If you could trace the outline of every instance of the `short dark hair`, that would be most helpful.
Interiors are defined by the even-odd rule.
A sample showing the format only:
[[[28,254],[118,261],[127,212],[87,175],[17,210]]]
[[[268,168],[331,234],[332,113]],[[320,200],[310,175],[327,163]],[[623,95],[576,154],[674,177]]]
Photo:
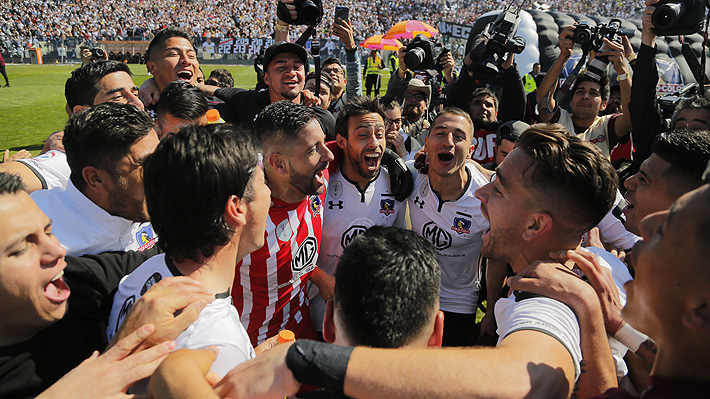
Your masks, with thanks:
[[[147,51],[148,60],[152,61],[156,50],[162,48],[167,40],[174,37],[181,37],[187,40],[195,51],[197,51],[193,35],[185,29],[174,26],[169,26],[156,33],[149,45]]]
[[[710,130],[683,130],[669,133],[663,133],[656,136],[651,143],[651,149],[654,154],[670,164],[668,170],[664,172],[664,176],[669,185],[676,188],[676,194],[679,196],[702,185],[702,176],[710,158]]]
[[[440,274],[436,250],[431,243],[413,231],[395,227],[374,226],[358,236],[344,251],[337,266],[335,277],[334,305],[353,344],[384,348],[396,348],[406,345],[418,336],[432,321],[432,316],[438,309]]]
[[[695,109],[704,110],[710,113],[710,101],[709,101],[703,97],[698,96],[695,96],[684,99],[678,103],[674,112],[671,119],[671,126],[675,127],[680,111],[691,110],[697,110]]]
[[[592,82],[596,83],[600,85],[600,95],[603,102],[608,101],[610,94],[610,82],[609,77],[604,73],[599,80],[596,79],[584,74],[577,77],[571,89],[571,94],[574,94],[580,84],[584,82]]]
[[[376,113],[380,115],[384,121],[386,118],[386,114],[382,106],[377,99],[372,99],[366,96],[357,96],[348,100],[339,113],[335,125],[335,132],[347,139],[349,134],[348,129],[349,120],[351,116],[358,116],[372,113]]]
[[[324,67],[331,64],[338,64],[341,68],[345,69],[345,67],[340,59],[336,57],[331,57],[322,62],[322,67]]]
[[[92,62],[82,66],[72,71],[70,78],[65,82],[65,97],[70,109],[72,109],[77,105],[93,106],[96,96],[100,90],[98,83],[103,77],[109,74],[117,72],[124,72],[131,76],[133,76],[128,66],[124,63],[117,61],[109,60]]]
[[[231,195],[248,200],[246,194],[258,161],[258,144],[251,134],[226,124],[198,126],[186,125],[176,134],[166,136],[144,163],[144,182],[147,206],[152,225],[160,238],[158,244],[168,256],[176,260],[190,259],[197,262],[203,257],[211,256],[217,246],[227,245],[231,234],[223,216],[226,204]]]
[[[0,172],[0,195],[9,194],[15,194],[20,191],[24,189],[24,185],[20,176],[15,174]]]
[[[457,107],[446,107],[433,118],[431,125],[432,130],[435,125],[436,120],[440,117],[449,114],[462,117],[466,120],[471,130],[471,134],[473,138],[474,125],[472,120],[468,112],[464,111]]]
[[[255,120],[254,125],[254,131],[263,146],[266,155],[276,151],[275,148],[282,149],[295,143],[298,138],[301,129],[317,118],[315,112],[308,107],[301,104],[297,104],[287,101],[281,101],[270,104],[261,111]]]
[[[382,101],[386,98],[382,97],[380,99],[381,104],[383,107],[385,111],[390,110],[396,109],[400,109],[401,111],[401,105],[396,99],[387,101],[388,100]]]
[[[482,96],[488,96],[492,98],[493,98],[496,111],[498,111],[499,106],[499,102],[497,97],[492,91],[487,88],[483,87],[479,87],[475,89],[474,89],[470,97],[468,107],[470,107],[470,105],[474,98]]]
[[[575,136],[570,136],[561,124],[537,124],[532,126],[522,134],[516,144],[516,148],[520,149],[533,158],[524,170],[523,174],[531,182],[528,186],[542,194],[542,198],[536,199],[536,204],[554,214],[558,214],[561,220],[566,220],[573,224],[575,232],[587,231],[599,223],[610,210],[616,198],[617,178],[614,168],[609,161],[596,146]]]
[[[232,76],[231,72],[225,69],[220,68],[212,71],[209,76],[208,80],[212,79],[217,82],[219,87],[234,87],[234,80]]]
[[[63,140],[68,164],[71,170],[70,179],[80,191],[87,186],[81,173],[86,166],[92,166],[107,171],[114,179],[118,178],[116,163],[130,151],[130,147],[137,141],[149,133],[154,127],[153,121],[148,114],[132,105],[115,103],[104,103],[86,109],[80,113],[72,116],[66,124]]]
[[[174,81],[167,84],[161,93],[156,108],[157,115],[163,115],[166,113],[178,118],[193,121],[206,114],[209,108],[206,98],[198,88],[185,81]]]

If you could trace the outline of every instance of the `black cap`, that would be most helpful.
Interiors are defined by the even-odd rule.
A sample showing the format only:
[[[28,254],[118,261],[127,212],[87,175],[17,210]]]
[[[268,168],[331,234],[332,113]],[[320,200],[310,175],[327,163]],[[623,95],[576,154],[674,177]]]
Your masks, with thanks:
[[[504,138],[512,142],[516,142],[522,133],[526,131],[531,126],[526,123],[521,121],[516,120],[512,120],[504,123],[499,126],[497,133],[497,142],[501,142]]]
[[[321,73],[321,82],[324,83],[332,90],[334,82],[333,81],[330,75],[326,73]],[[316,74],[315,72],[312,72],[308,73],[304,81],[305,82],[309,81],[310,79],[314,79],[316,78]]]
[[[305,48],[297,44],[284,41],[280,41],[275,43],[266,49],[264,57],[264,62],[263,64],[266,71],[272,59],[277,55],[283,53],[292,53],[296,55],[301,59],[305,66],[306,70],[308,70],[308,56]]]

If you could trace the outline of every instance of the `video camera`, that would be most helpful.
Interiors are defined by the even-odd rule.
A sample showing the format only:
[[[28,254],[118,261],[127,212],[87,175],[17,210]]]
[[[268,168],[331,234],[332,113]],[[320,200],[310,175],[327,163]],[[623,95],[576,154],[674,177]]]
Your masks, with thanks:
[[[611,19],[608,24],[600,23],[593,27],[586,22],[582,22],[575,26],[574,33],[572,40],[580,45],[585,53],[592,51],[597,51],[602,47],[604,38],[619,43],[621,42],[621,36],[633,36],[636,32],[632,29],[621,28],[621,20],[617,19]],[[608,63],[608,57],[605,56],[601,57],[596,57],[589,62],[586,70],[585,75],[597,81],[599,81],[606,70]]]
[[[404,61],[407,66],[407,68],[412,70],[419,69],[423,70],[432,69],[441,72],[443,69],[440,64],[441,59],[451,51],[444,47],[436,57],[433,56],[435,47],[440,46],[431,41],[425,36],[422,34],[418,34],[411,42],[406,45],[406,51],[404,57]]]
[[[672,117],[677,107],[683,100],[695,97],[698,87],[698,83],[691,83],[686,85],[681,89],[673,94],[669,93],[659,97],[657,101],[661,110],[662,117],[667,119]]]
[[[661,0],[656,4],[656,8],[652,15],[652,22],[654,26],[654,33],[658,36],[681,35],[691,34],[699,32],[702,28],[706,5],[710,9],[710,3],[706,0]]]
[[[322,0],[294,0],[292,4],[296,7],[298,15],[297,19],[292,19],[285,3],[279,2],[277,6],[277,18],[291,25],[302,25],[315,26],[320,22],[323,16]]]
[[[503,62],[506,54],[511,53],[520,54],[525,49],[526,43],[524,38],[520,36],[514,36],[517,32],[520,22],[520,14],[522,3],[515,11],[511,11],[510,3],[499,15],[494,22],[488,24],[481,33],[483,39],[481,43],[485,42],[485,49],[480,57],[480,60],[475,67],[474,75],[478,79],[489,83],[493,83],[499,74],[499,70],[498,66]],[[477,50],[474,45],[471,51],[472,53]]]

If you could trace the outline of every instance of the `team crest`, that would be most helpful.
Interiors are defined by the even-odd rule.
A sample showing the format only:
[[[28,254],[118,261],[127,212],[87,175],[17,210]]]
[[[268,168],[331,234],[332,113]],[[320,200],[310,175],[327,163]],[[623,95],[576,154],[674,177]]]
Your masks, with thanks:
[[[380,202],[380,208],[379,212],[382,214],[389,215],[394,213],[395,211],[395,200],[391,199],[382,199]]]
[[[319,196],[312,196],[311,199],[310,204],[310,208],[313,215],[321,215],[322,209],[322,204],[321,200]]]
[[[152,229],[150,225],[148,225],[143,227],[136,232],[136,241],[138,242],[139,246],[142,246],[149,243],[153,238],[153,233]]]
[[[468,234],[470,233],[471,221],[467,219],[459,217],[455,217],[453,221],[453,225],[451,226],[451,230],[455,231],[459,234]]]
[[[339,181],[332,181],[328,188],[328,195],[333,199],[339,199],[343,192],[342,185],[343,184]]]
[[[604,135],[599,135],[599,136],[589,141],[594,144],[598,143],[602,143],[602,142],[606,141],[606,139]]]
[[[429,191],[429,183],[428,179],[424,179],[426,180],[421,184],[419,192],[422,198],[427,196]]]

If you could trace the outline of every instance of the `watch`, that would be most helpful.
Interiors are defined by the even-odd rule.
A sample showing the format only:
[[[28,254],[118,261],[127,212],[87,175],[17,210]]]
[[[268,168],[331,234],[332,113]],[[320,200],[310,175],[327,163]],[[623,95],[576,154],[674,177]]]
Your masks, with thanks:
[[[628,73],[623,73],[625,74],[621,74],[617,75],[617,81],[622,82],[620,81],[624,81],[628,79]]]

